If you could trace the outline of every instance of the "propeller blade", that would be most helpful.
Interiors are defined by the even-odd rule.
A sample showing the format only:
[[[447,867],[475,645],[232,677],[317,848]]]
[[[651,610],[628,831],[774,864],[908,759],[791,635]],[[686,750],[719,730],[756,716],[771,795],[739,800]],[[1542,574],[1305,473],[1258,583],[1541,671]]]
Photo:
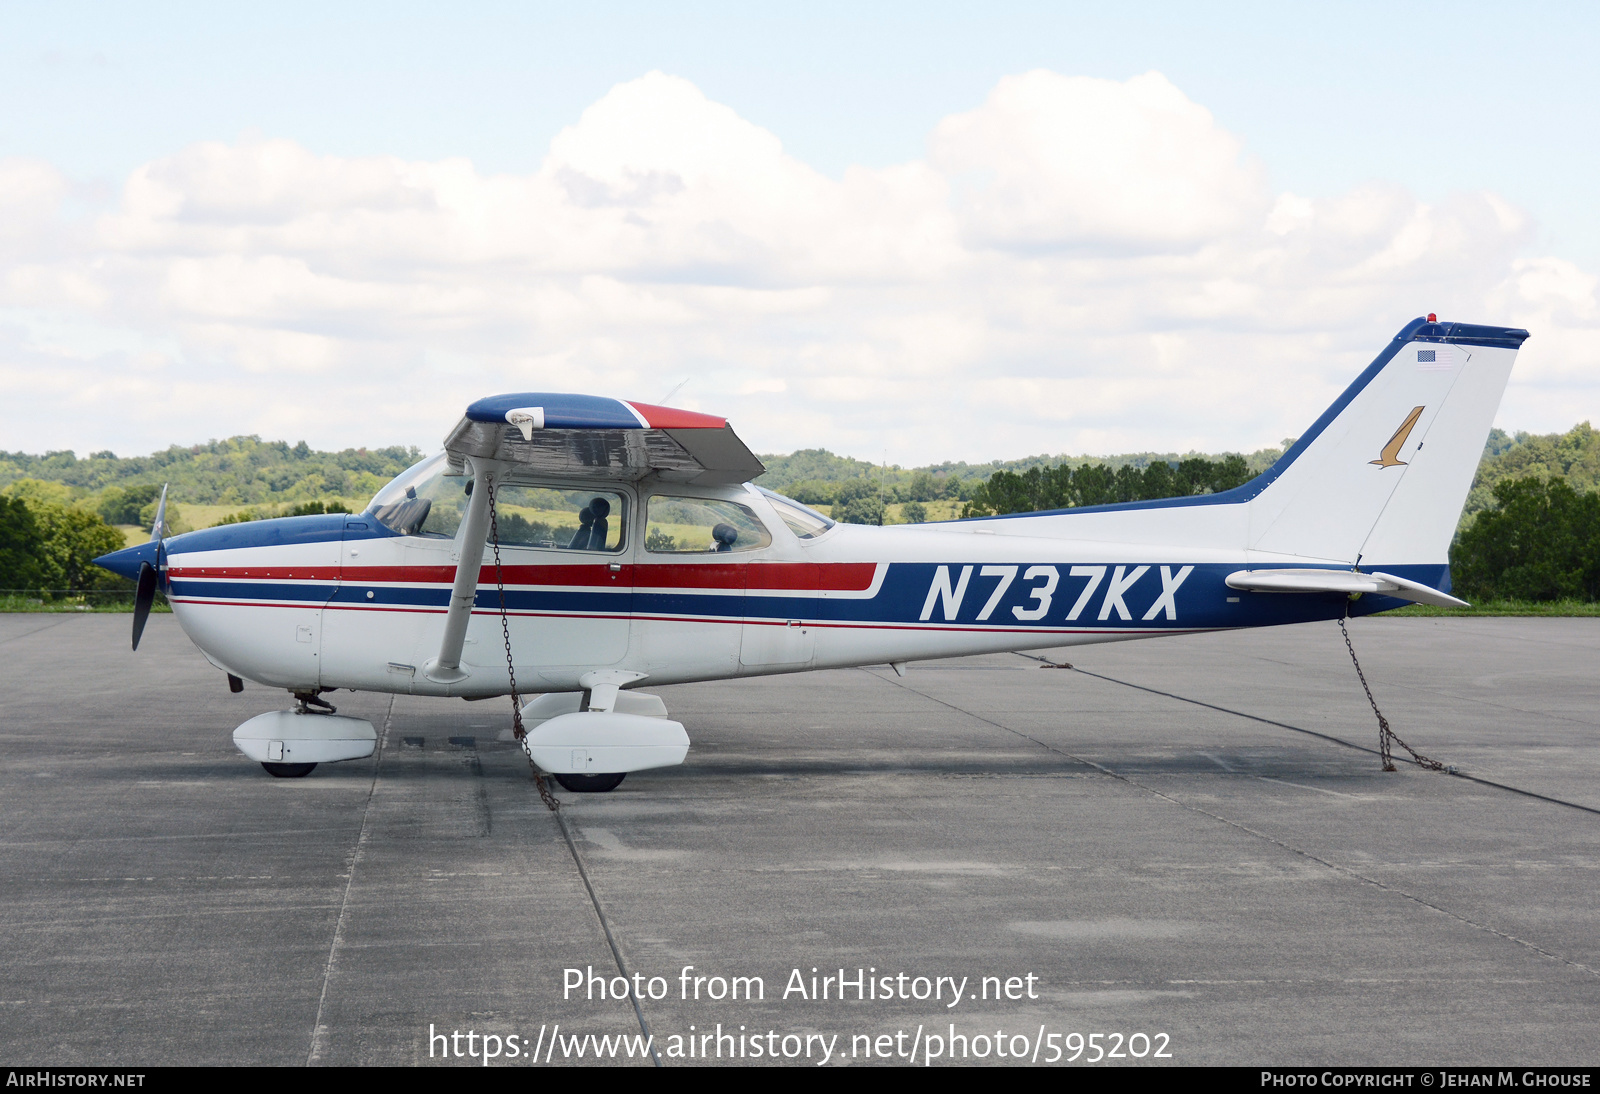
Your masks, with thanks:
[[[157,585],[158,575],[156,569],[147,562],[141,562],[137,583],[132,634],[132,649],[137,649],[151,609]]]
[[[158,542],[166,537],[165,519],[164,515],[168,489],[168,485],[164,484],[153,523],[151,538],[151,542]]]

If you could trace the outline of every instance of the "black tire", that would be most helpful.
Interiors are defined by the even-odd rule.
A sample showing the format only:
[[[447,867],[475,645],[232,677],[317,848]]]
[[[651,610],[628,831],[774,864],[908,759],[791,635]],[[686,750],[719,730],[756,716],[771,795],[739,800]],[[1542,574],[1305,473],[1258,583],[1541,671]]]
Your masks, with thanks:
[[[262,762],[262,767],[271,775],[278,778],[300,778],[309,775],[317,765],[316,763],[298,763]]]
[[[595,775],[573,774],[553,774],[554,779],[566,790],[578,793],[600,793],[612,791],[621,784],[625,777],[625,773],[604,773]]]

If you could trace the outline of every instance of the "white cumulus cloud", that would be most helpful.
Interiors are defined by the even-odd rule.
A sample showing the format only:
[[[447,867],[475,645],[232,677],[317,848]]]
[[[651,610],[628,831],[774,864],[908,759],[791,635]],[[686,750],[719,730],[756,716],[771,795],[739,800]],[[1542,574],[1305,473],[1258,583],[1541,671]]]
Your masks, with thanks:
[[[1259,221],[1270,204],[1260,167],[1244,161],[1241,142],[1155,71],[1122,83],[1036,71],[1003,79],[980,109],[943,119],[932,136],[932,162],[953,178],[970,180],[962,189],[963,226],[971,243],[1030,253],[1076,248],[1109,251],[1169,251],[1195,247]]]
[[[728,415],[754,448],[769,451],[816,445],[895,462],[1013,457],[1036,452],[1252,448],[1301,431],[1406,320],[1431,309],[1452,320],[1526,325],[1534,333],[1508,397],[1507,425],[1554,430],[1598,411],[1596,276],[1562,260],[1526,256],[1533,226],[1508,199],[1470,192],[1431,203],[1381,181],[1324,199],[1275,192],[1240,140],[1158,72],[1119,82],[1036,71],[1002,79],[984,102],[935,126],[924,160],[827,176],[785,152],[781,140],[681,79],[655,72],[614,88],[553,139],[541,167],[529,176],[487,175],[463,158],[433,162],[317,154],[287,139],[195,144],[136,169],[113,194],[94,195],[43,162],[0,160],[0,448],[135,451],[247,431],[326,446],[437,442],[469,401],[495,391],[582,390],[653,401],[688,377],[674,403]]]

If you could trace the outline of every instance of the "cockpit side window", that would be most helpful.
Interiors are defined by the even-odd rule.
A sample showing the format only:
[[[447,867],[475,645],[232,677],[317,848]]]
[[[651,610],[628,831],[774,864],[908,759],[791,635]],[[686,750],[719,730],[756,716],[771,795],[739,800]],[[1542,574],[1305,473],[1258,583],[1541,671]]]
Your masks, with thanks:
[[[726,553],[756,550],[770,545],[772,539],[764,524],[750,508],[731,501],[677,495],[657,494],[649,499],[645,549],[652,553]]]
[[[627,497],[616,491],[509,483],[499,486],[496,493],[500,542],[507,546],[617,553],[625,548],[628,517]],[[399,535],[449,539],[456,536],[469,505],[473,486],[472,476],[451,474],[445,453],[438,454],[412,467],[381,489],[367,508],[365,514]]]

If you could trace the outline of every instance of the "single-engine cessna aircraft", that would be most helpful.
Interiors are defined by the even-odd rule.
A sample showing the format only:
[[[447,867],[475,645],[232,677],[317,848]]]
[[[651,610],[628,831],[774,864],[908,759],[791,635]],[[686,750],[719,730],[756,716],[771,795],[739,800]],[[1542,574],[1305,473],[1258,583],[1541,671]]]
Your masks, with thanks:
[[[765,468],[721,417],[585,395],[520,392],[472,403],[438,453],[384,486],[363,513],[261,520],[163,538],[160,514],[151,542],[98,558],[101,566],[137,580],[135,649],[157,586],[165,590],[179,624],[237,692],[243,677],[292,692],[297,708],[263,714],[237,727],[234,743],[275,776],[305,776],[317,763],[371,756],[377,738],[370,722],[337,715],[320,695],[336,688],[479,699],[523,692],[529,757],[571,791],[610,791],[627,772],[683,762],[690,740],[659,699],[636,686],[908,661],[1330,619],[1417,603],[1465,606],[1449,594],[1448,547],[1525,330],[1437,322],[1433,315],[1410,322],[1270,470],[1224,493],[912,526],[845,526],[752,482]]]

